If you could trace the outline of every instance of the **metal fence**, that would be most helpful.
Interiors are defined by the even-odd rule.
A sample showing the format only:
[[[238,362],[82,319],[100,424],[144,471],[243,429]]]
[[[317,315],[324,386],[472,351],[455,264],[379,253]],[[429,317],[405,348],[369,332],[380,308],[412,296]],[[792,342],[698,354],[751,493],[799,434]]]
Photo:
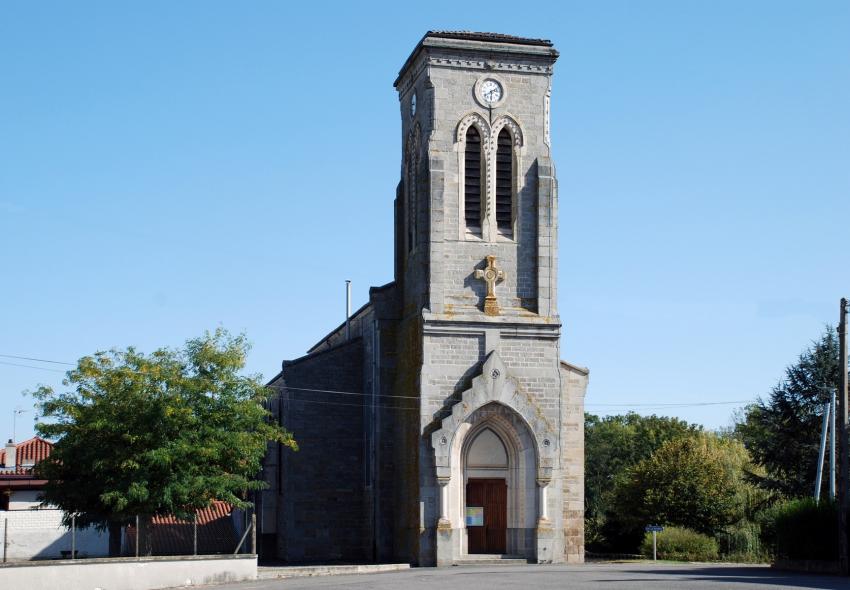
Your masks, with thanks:
[[[121,530],[121,556],[166,555],[199,555],[256,553],[255,514],[233,509],[224,503],[216,503],[210,508],[200,511],[191,520],[181,520],[171,516],[156,516],[150,519],[137,518]],[[49,559],[70,559],[104,557],[109,556],[109,533],[92,527],[84,528],[76,527],[76,518],[71,518],[71,525],[66,527],[62,523],[64,512],[56,509],[19,509],[0,512],[0,533],[2,537],[2,562]]]

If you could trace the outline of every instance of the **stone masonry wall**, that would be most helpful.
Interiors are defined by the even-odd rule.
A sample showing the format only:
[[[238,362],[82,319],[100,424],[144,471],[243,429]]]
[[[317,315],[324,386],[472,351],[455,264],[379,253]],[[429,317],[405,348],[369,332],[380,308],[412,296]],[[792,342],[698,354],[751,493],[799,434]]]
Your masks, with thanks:
[[[281,496],[278,527],[278,558],[293,562],[361,561],[371,557],[371,551],[363,543],[367,525],[364,503],[364,431],[363,396],[305,391],[309,389],[360,392],[363,386],[363,341],[359,338],[337,347],[293,361],[284,362],[281,407],[284,427],[291,431],[299,446],[299,451],[283,453],[283,488]]]
[[[547,315],[554,312],[555,293],[549,281],[556,236],[551,215],[555,212],[552,198],[554,175],[550,165],[548,106],[552,71],[538,68],[539,61],[518,59],[518,72],[493,71],[485,68],[489,55],[474,56],[461,68],[452,59],[450,64],[442,60],[441,50],[435,49],[418,81],[402,88],[402,136],[407,137],[415,125],[422,126],[422,141],[427,141],[430,175],[430,211],[419,217],[431,221],[430,308],[434,313],[461,313],[481,307],[485,291],[484,283],[474,278],[474,269],[482,267],[485,255],[496,254],[498,266],[507,273],[496,289],[505,316],[544,309]],[[512,238],[492,236],[489,242],[479,237],[466,235],[460,207],[463,172],[459,156],[462,146],[457,135],[458,122],[473,112],[493,122],[506,115],[518,122],[523,146],[515,148],[516,232]],[[495,77],[504,85],[505,101],[490,113],[475,100],[473,89],[477,81],[485,77]],[[410,118],[406,105],[413,91],[419,97],[417,115]],[[541,171],[548,176],[542,188],[538,180],[538,160],[546,163]],[[541,224],[541,210],[546,217]]]

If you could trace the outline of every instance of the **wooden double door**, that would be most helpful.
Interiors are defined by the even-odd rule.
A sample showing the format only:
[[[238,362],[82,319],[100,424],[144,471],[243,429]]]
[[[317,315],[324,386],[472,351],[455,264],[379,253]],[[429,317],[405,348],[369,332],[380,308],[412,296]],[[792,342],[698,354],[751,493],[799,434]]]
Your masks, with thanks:
[[[483,508],[483,520],[478,518],[478,511],[473,510],[473,524],[467,519],[468,554],[506,554],[507,518],[507,487],[505,479],[469,479],[466,488],[466,508]]]

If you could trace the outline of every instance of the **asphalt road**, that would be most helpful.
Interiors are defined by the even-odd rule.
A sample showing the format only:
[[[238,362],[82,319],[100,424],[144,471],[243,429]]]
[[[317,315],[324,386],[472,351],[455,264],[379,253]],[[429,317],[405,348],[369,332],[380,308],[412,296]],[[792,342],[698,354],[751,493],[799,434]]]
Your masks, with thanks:
[[[757,590],[807,588],[835,590],[850,590],[850,579],[831,576],[819,576],[775,571],[766,566],[721,565],[709,564],[647,564],[643,563],[597,564],[590,563],[576,566],[535,565],[519,566],[465,566],[445,568],[415,568],[407,571],[373,574],[267,580],[219,585],[210,588],[225,590],[260,590],[341,589],[345,588],[385,590],[495,590],[519,588],[525,590],[582,590],[647,589],[670,590],[683,588],[690,589],[707,589]]]

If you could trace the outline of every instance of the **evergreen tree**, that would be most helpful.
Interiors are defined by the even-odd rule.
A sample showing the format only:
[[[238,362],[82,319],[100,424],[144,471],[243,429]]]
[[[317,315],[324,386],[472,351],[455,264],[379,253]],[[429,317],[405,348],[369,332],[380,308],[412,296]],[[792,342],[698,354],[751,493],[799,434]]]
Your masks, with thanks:
[[[766,399],[761,399],[746,408],[742,418],[735,426],[735,434],[745,445],[755,460],[766,468],[767,474],[761,483],[766,487],[792,497],[810,496],[815,481],[824,403],[831,399],[833,389],[837,387],[839,378],[838,340],[833,329],[828,326],[821,338],[800,355],[796,363],[786,369],[785,378],[775,386]]]

